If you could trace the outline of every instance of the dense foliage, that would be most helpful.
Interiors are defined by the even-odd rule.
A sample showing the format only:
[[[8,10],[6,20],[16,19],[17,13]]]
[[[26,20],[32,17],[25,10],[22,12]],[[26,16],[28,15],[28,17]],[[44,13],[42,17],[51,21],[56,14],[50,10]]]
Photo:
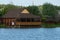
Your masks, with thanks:
[[[27,8],[30,12],[31,13],[35,15],[39,15],[40,13],[38,6],[28,6]]]
[[[60,6],[55,6],[51,4],[47,3],[45,3],[45,5],[44,3],[42,7],[42,5],[40,6],[34,6],[34,5],[26,7],[30,12],[31,13],[36,15],[40,15],[41,17],[41,13],[43,15],[54,16],[58,13],[57,12],[56,10],[60,10]],[[2,4],[1,6],[0,4],[0,16],[4,15],[7,11],[8,9],[13,8],[20,8],[24,6],[17,6],[12,4],[8,4],[6,5]]]
[[[43,4],[43,10],[42,10],[44,17],[45,15],[54,17],[58,12],[57,11],[57,10],[54,5],[48,3],[44,3],[46,4]]]

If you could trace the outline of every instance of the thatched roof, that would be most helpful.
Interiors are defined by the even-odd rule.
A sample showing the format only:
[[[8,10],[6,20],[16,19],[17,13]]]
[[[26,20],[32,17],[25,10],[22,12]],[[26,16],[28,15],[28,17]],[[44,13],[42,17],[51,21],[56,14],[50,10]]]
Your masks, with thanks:
[[[26,12],[26,14],[22,13],[21,12],[25,9],[27,8],[22,8],[18,9],[20,8],[14,8],[16,9],[12,9],[8,10],[6,14],[1,17],[6,18],[40,18],[40,16],[37,16],[30,13],[27,14]]]
[[[5,18],[14,18],[24,9],[18,9],[16,8],[14,9],[15,8],[8,10],[6,14],[1,17]]]
[[[18,14],[20,15],[16,18],[40,18],[40,16],[38,16],[31,14]]]

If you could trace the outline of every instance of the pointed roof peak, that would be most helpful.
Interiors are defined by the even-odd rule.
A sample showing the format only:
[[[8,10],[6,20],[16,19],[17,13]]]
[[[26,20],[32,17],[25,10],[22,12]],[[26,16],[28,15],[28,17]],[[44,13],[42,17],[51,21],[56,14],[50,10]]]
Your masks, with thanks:
[[[25,9],[20,13],[24,13],[29,14],[29,11],[26,9]]]

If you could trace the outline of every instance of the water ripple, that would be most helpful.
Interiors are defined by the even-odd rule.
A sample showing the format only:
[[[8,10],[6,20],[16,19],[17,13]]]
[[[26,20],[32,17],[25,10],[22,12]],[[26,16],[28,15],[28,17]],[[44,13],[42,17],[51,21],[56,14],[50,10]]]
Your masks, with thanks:
[[[60,40],[60,28],[36,28],[34,29],[0,29],[0,40]]]

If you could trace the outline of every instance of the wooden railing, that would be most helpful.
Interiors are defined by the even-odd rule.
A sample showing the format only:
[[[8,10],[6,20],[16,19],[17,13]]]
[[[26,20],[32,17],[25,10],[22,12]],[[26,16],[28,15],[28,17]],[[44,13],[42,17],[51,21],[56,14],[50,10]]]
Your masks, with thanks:
[[[41,22],[16,22],[16,25],[41,25]]]

